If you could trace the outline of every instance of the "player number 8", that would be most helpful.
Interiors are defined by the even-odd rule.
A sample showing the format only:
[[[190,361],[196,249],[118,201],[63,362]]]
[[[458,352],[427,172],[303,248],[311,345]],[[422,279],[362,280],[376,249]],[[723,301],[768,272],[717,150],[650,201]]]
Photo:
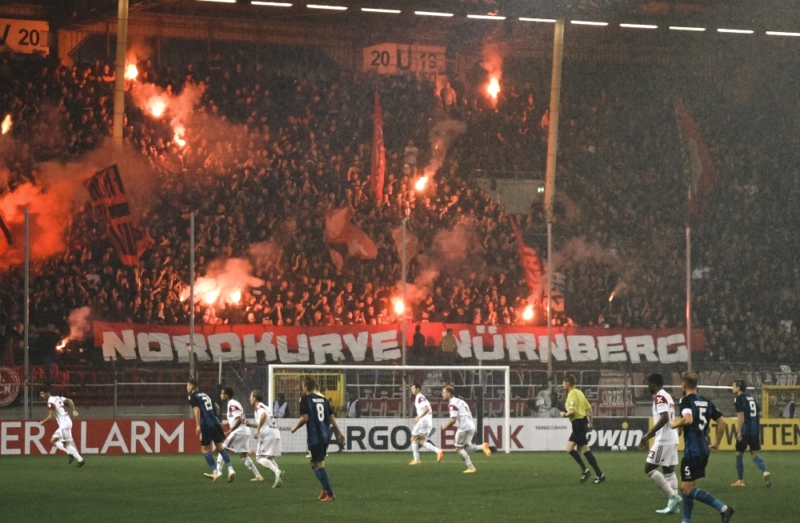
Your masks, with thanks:
[[[316,405],[317,409],[317,416],[320,422],[324,421],[324,405],[322,404],[318,404]]]

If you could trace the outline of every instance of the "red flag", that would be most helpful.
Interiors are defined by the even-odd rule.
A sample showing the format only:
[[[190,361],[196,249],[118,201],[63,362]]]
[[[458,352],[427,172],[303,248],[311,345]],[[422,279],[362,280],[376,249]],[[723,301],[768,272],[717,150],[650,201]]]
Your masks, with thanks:
[[[674,102],[677,125],[685,153],[685,159],[689,176],[689,192],[687,205],[690,216],[696,218],[702,215],[706,204],[717,181],[717,172],[713,164],[710,153],[697,124],[680,98],[675,95]]]
[[[11,232],[7,225],[4,217],[1,211],[0,213],[0,254],[2,254],[9,250],[13,245],[13,240]]]
[[[133,224],[129,205],[122,180],[116,165],[111,166],[95,173],[85,184],[90,193],[94,208],[102,211],[106,219],[107,233],[121,260],[127,266],[137,266],[141,255],[153,242],[152,238],[143,234],[139,228]]]
[[[523,240],[522,235],[513,217],[509,215],[509,220],[513,231],[515,235],[520,259],[531,295],[536,299],[540,299],[542,295],[542,287],[541,283],[542,273],[542,265],[536,250],[526,245]]]
[[[329,245],[343,244],[347,245],[347,256],[363,259],[375,259],[377,256],[377,246],[369,237],[366,233],[351,223],[351,219],[354,214],[353,208],[346,207],[345,208],[333,209],[326,212],[325,217],[325,240]],[[337,261],[334,256],[334,261]]]
[[[372,190],[379,205],[382,200],[386,163],[386,156],[383,129],[383,116],[380,101],[380,94],[376,90],[375,95],[373,122],[373,138],[371,162],[371,175],[370,182]]]

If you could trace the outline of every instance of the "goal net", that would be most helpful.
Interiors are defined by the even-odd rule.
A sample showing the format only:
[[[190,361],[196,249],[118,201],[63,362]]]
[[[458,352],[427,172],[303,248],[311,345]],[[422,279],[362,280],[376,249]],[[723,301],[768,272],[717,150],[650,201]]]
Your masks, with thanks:
[[[314,378],[320,386],[320,391],[331,401],[337,421],[347,439],[344,451],[410,451],[410,438],[415,414],[411,385],[417,383],[431,404],[434,429],[429,439],[444,449],[453,448],[455,428],[442,430],[442,426],[449,420],[449,411],[441,393],[443,386],[454,385],[456,394],[468,403],[476,423],[475,443],[486,442],[502,451],[510,452],[510,403],[511,393],[510,370],[508,366],[415,366],[319,365],[273,364],[268,367],[268,401],[271,406],[279,394],[283,395],[289,405],[289,416],[278,420],[281,433],[283,452],[305,452],[307,448],[305,427],[291,435],[290,430],[299,418],[299,401],[302,396],[302,380],[309,376]],[[332,438],[328,453],[340,450]]]

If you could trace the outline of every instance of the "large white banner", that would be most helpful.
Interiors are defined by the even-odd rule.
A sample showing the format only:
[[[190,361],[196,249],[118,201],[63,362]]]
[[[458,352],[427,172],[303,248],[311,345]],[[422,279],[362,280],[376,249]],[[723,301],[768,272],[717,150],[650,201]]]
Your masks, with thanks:
[[[0,19],[0,51],[5,52],[11,51],[12,52],[31,54],[35,52],[40,52],[46,55],[49,54],[49,47],[48,43],[49,35],[49,23],[45,21],[9,19]]]

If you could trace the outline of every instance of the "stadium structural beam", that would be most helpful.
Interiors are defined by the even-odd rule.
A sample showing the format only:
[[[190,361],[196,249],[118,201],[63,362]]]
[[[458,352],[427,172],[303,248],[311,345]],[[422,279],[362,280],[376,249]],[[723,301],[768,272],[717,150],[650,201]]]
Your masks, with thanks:
[[[123,138],[124,108],[125,90],[125,61],[127,49],[128,9],[128,0],[118,0],[117,48],[116,52],[115,79],[114,112],[112,138],[114,142],[121,145]]]

